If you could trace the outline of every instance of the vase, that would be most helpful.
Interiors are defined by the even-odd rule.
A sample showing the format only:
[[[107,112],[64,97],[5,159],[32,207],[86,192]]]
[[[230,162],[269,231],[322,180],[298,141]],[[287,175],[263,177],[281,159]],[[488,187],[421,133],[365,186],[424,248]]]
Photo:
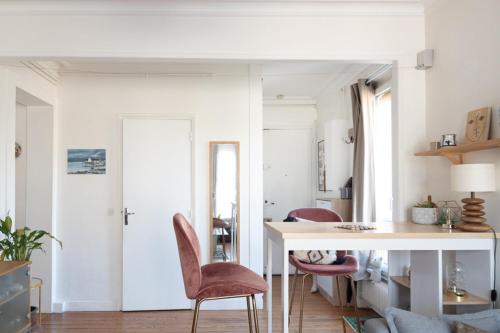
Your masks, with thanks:
[[[428,208],[412,207],[412,220],[414,223],[421,224],[436,224],[437,220],[437,209],[435,208]]]

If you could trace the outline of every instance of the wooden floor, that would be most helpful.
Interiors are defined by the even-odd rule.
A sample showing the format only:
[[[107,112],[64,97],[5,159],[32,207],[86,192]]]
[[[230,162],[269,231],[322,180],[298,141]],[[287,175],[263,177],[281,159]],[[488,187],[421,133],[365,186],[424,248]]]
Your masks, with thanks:
[[[116,333],[120,332],[149,333],[157,332],[184,333],[190,332],[193,310],[177,311],[125,312],[68,312],[61,314],[44,314],[42,331],[54,333],[69,332]],[[319,294],[309,294],[310,280],[308,284],[305,298],[304,313],[304,332],[327,333],[342,333],[342,326],[340,308],[334,307],[324,298]],[[198,333],[213,332],[248,332],[248,319],[246,311],[201,311],[199,320]],[[274,290],[273,297],[273,332],[280,332],[279,310],[280,306],[280,282],[279,277],[273,277]],[[298,332],[299,288],[297,289],[291,323],[290,332]],[[259,311],[260,333],[267,333],[267,311]],[[374,314],[369,310],[362,310],[361,315]],[[352,309],[347,309],[347,314],[353,315]],[[352,332],[347,328],[348,333]]]

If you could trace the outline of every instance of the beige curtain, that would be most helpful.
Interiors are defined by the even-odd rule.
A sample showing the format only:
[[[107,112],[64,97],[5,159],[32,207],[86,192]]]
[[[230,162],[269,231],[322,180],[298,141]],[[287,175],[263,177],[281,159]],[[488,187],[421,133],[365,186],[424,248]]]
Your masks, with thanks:
[[[351,97],[352,101],[354,138],[353,171],[353,221],[358,222],[371,222],[375,221],[375,194],[373,144],[373,115],[375,100],[374,88],[366,84],[364,80],[359,80],[357,83],[351,86]]]

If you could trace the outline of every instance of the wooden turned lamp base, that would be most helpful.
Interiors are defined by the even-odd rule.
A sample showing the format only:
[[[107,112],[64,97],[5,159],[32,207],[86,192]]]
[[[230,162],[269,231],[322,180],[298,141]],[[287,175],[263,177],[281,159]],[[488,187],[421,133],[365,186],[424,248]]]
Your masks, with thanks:
[[[460,230],[470,232],[485,232],[490,230],[492,227],[485,223],[486,221],[484,209],[483,203],[486,202],[482,199],[476,197],[473,191],[470,198],[465,198],[461,200],[464,204],[462,214],[461,223],[457,226]]]

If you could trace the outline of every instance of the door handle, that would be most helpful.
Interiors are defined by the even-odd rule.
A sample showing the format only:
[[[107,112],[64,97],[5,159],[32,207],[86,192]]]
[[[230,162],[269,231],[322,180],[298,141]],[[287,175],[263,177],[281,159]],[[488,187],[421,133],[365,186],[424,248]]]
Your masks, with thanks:
[[[124,208],[123,214],[124,216],[124,224],[127,225],[128,225],[128,216],[131,215],[135,215],[135,213],[134,212],[130,212],[129,213],[128,208]]]

